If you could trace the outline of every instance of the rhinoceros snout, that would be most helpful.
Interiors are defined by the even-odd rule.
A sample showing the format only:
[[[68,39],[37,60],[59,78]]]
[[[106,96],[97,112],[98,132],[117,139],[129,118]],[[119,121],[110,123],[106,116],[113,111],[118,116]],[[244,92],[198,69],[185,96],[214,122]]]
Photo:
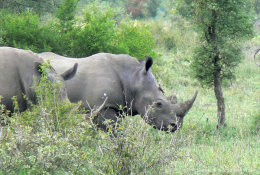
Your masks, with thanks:
[[[178,125],[174,123],[171,123],[171,124],[167,126],[165,125],[161,126],[160,128],[155,126],[152,126],[156,129],[158,129],[162,131],[167,131],[174,132],[178,129]]]

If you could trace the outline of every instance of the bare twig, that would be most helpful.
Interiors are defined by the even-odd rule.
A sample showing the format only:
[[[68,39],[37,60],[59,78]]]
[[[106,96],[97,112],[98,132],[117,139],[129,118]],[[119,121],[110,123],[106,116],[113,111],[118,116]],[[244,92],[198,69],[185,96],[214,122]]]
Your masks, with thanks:
[[[260,49],[257,49],[254,55],[254,63],[258,66],[260,67],[260,63],[259,65],[256,60],[256,56],[260,50]]]
[[[90,114],[86,114],[86,119],[89,120],[92,118],[90,117],[94,117],[98,115],[99,112],[100,114],[100,112],[103,108],[108,98],[107,96],[104,101],[98,108],[99,109],[94,110],[96,109],[91,109],[91,108],[87,100],[86,101],[87,104],[90,110]]]

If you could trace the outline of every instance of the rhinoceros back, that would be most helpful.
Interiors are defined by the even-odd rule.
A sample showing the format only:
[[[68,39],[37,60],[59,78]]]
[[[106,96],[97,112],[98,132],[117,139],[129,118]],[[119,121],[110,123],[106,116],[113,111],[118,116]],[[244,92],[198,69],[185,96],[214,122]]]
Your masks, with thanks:
[[[68,90],[68,96],[71,102],[75,102],[82,101],[86,108],[91,107],[97,106],[103,103],[104,99],[108,97],[107,105],[113,108],[113,107],[118,108],[118,104],[123,105],[126,103],[125,96],[125,87],[128,87],[124,81],[127,81],[129,75],[130,77],[133,72],[127,72],[132,66],[134,69],[140,65],[140,62],[133,58],[127,55],[117,55],[105,53],[101,53],[93,55],[89,57],[81,58],[74,58],[64,57],[50,52],[47,52],[39,54],[44,60],[49,59],[51,60],[51,64],[55,69],[59,73],[60,73],[75,63],[78,63],[78,69],[77,73],[74,78],[66,82]],[[122,76],[126,77],[127,78],[122,78]]]

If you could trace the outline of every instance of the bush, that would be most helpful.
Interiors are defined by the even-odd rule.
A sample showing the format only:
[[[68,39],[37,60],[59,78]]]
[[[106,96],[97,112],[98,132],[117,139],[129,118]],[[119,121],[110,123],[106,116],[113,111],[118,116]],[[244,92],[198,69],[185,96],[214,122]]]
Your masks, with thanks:
[[[83,19],[77,19],[77,22],[74,26],[69,35],[71,36],[70,51],[65,48],[63,50],[66,54],[75,57],[84,57],[92,55],[96,53],[102,52],[115,53],[124,53],[142,59],[147,55],[152,56],[156,55],[153,49],[155,46],[154,38],[152,36],[148,25],[142,24],[129,20],[126,22],[120,21],[122,22],[116,21],[116,14],[113,9],[99,9],[97,5],[93,4],[84,9],[85,14]]]
[[[120,48],[122,49],[121,53],[126,53],[130,55],[140,59],[145,58],[145,56],[147,56],[156,57],[157,55],[153,49],[155,46],[155,41],[150,31],[150,26],[146,24],[142,23],[138,23],[137,21],[128,21],[126,22],[122,22],[119,27],[121,28],[117,37],[118,46],[119,50]]]
[[[36,52],[51,51],[61,55],[73,57],[86,57],[100,52],[119,53],[125,53],[142,59],[147,55],[152,56],[156,55],[153,49],[155,47],[154,40],[148,27],[143,24],[137,24],[131,21],[124,22],[116,21],[116,13],[110,8],[103,10],[98,8],[98,6],[94,4],[88,6],[85,10],[83,19],[75,16],[77,0],[66,0],[62,6],[57,11],[56,16],[59,19],[53,19],[52,21],[41,23],[39,16],[30,12],[25,12],[18,14],[7,13],[7,11],[1,11],[0,15],[1,19],[0,24],[0,32],[1,36],[0,40],[0,44],[25,49],[29,49]]]
[[[54,43],[55,39],[54,34],[50,29],[44,26],[40,26],[40,21],[39,16],[28,11],[20,14],[10,13],[8,11],[4,10],[0,12],[0,25],[1,31],[2,45],[6,45],[14,47],[26,49],[30,49],[33,51],[38,52],[43,51],[47,51],[52,49],[51,43]]]
[[[74,26],[72,33],[73,37],[71,55],[78,57],[84,57],[92,55],[99,52],[113,52],[116,47],[113,42],[115,40],[116,32],[116,22],[114,19],[114,14],[112,10],[103,11],[99,10],[96,6],[90,6],[85,9],[85,14],[83,20],[78,20],[78,24]]]
[[[132,118],[129,117],[121,120],[121,123],[117,125],[115,129],[110,128],[108,132],[101,131],[93,124],[92,119],[85,121],[84,117],[78,109],[80,104],[63,103],[58,100],[57,95],[57,85],[51,84],[46,76],[41,79],[41,83],[36,88],[38,99],[38,105],[34,106],[31,111],[26,111],[22,113],[14,113],[10,124],[4,128],[4,136],[0,143],[0,174],[68,174],[141,174],[145,173],[150,174],[172,174],[175,170],[169,167],[174,159],[178,158],[178,150],[183,141],[177,138],[175,134],[169,134],[155,130],[149,126],[137,116]],[[128,115],[122,114],[126,117]]]

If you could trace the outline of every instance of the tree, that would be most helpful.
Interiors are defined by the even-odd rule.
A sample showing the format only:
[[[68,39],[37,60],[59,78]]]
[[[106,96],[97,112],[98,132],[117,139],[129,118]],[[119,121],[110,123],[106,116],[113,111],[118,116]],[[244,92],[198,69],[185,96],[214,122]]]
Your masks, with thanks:
[[[200,45],[196,47],[192,61],[191,66],[194,75],[200,82],[202,86],[213,87],[217,101],[218,117],[218,127],[222,126],[226,126],[225,105],[222,89],[222,85],[223,81],[233,79],[235,74],[235,68],[240,62],[242,58],[241,45],[241,41],[250,38],[253,34],[253,23],[249,14],[248,13],[248,0],[177,0],[177,10],[181,15],[194,22],[199,35]]]
[[[77,11],[77,5],[79,0],[63,0],[61,5],[57,9],[55,14],[56,16],[59,20],[61,26],[62,32],[66,32],[65,33],[71,30],[72,30],[73,21],[75,17]]]

